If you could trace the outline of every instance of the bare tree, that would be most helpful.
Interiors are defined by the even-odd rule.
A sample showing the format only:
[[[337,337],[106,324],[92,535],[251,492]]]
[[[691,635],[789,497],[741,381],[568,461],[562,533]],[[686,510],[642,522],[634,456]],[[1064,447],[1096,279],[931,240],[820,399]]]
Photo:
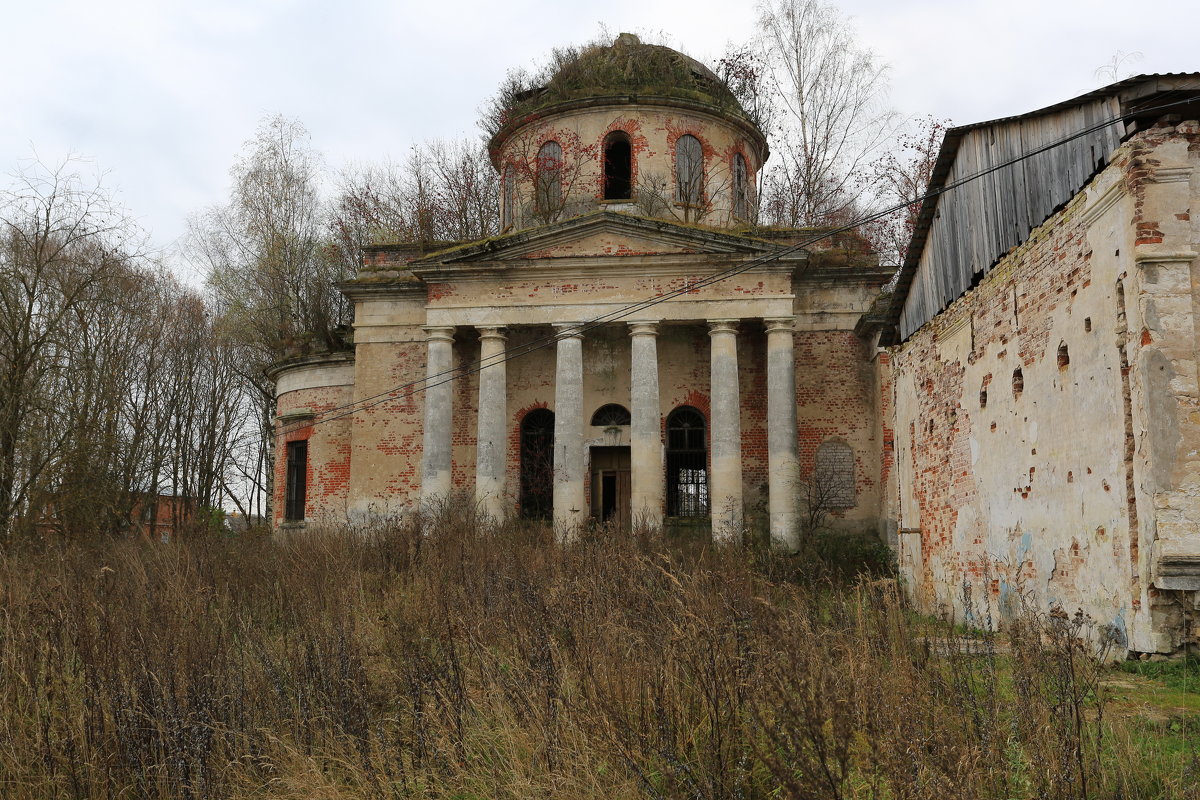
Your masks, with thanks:
[[[878,253],[883,263],[899,264],[912,237],[924,195],[927,190],[944,135],[952,122],[928,116],[909,121],[898,135],[893,146],[872,164],[865,178],[866,189],[875,200],[886,207],[905,205],[886,216],[865,225],[862,231]]]
[[[853,205],[861,195],[859,179],[875,153],[891,134],[896,114],[885,103],[887,68],[857,44],[850,22],[833,6],[814,0],[764,0],[759,7],[759,32],[752,51],[781,108],[773,142],[774,164],[768,169],[761,193],[761,208],[767,222],[795,227],[819,225]]]
[[[47,476],[70,448],[71,433],[60,422],[61,390],[72,384],[78,366],[77,335],[86,328],[88,310],[107,300],[139,247],[136,229],[102,189],[99,179],[88,181],[75,170],[78,164],[68,161],[52,169],[36,163],[16,174],[14,184],[0,193],[0,449],[0,532],[10,533],[17,518],[28,515],[31,498],[42,491]]]
[[[349,270],[357,267],[363,245],[374,243],[468,241],[490,237],[499,231],[499,179],[482,144],[461,140],[436,140],[413,148],[407,161],[347,170],[341,176],[338,195],[330,213],[329,223],[332,239]]]
[[[110,532],[129,530],[135,507],[150,508],[162,492],[187,499],[178,509],[220,505],[226,490],[221,477],[232,469],[230,444],[245,424],[244,392],[239,391],[237,361],[217,332],[205,298],[178,283],[140,250],[141,233],[108,197],[98,179],[81,178],[70,161],[54,169],[35,164],[19,174],[0,202],[0,511],[0,530],[6,538],[19,531]]]
[[[262,366],[284,355],[299,341],[314,341],[320,346],[338,346],[337,327],[349,318],[349,306],[332,284],[350,275],[328,244],[325,207],[319,192],[323,169],[320,155],[310,148],[306,131],[299,122],[278,116],[265,120],[232,169],[233,189],[229,202],[190,220],[190,254],[206,273],[221,309],[231,323],[241,325],[242,336],[260,351]]]

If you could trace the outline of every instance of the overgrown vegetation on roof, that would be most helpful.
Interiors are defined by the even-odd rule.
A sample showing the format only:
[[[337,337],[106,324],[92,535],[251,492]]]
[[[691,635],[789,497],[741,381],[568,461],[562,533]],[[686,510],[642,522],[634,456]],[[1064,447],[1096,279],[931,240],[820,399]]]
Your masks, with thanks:
[[[486,107],[480,124],[490,138],[507,127],[536,115],[538,111],[563,102],[592,97],[635,95],[665,96],[707,104],[757,123],[743,107],[729,81],[693,58],[663,45],[644,43],[634,34],[622,34],[613,42],[599,40],[553,49],[545,63],[531,71],[520,69],[510,70],[499,90]]]

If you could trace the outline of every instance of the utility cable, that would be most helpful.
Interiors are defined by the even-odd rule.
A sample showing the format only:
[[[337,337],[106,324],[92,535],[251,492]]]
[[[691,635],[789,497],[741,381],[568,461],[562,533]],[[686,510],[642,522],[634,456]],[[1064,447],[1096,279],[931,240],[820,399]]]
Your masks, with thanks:
[[[803,250],[813,245],[901,210],[1043,153],[1136,115],[1150,113],[1193,102],[1192,97],[1168,103],[1136,109],[1104,120],[1064,137],[926,192],[917,198],[895,204],[791,245],[761,255],[659,295],[604,313],[582,323],[561,327],[555,335],[540,338],[492,356],[402,384],[371,396],[321,412],[323,416],[270,434],[273,439],[316,425],[335,421],[393,400],[401,400],[432,388],[548,347],[560,338],[581,335],[597,327],[626,318],[666,301],[711,285]]]

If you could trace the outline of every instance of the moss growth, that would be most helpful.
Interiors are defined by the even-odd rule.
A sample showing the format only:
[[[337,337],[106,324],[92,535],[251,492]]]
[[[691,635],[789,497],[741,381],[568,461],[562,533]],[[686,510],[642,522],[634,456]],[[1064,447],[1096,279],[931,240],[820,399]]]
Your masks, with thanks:
[[[520,124],[542,111],[558,104],[587,98],[633,96],[668,97],[707,105],[757,124],[724,80],[697,60],[665,46],[643,43],[633,34],[622,34],[613,44],[595,42],[553,50],[547,64],[532,74],[518,71],[510,74],[491,104],[482,123],[489,134],[495,136],[507,127]]]

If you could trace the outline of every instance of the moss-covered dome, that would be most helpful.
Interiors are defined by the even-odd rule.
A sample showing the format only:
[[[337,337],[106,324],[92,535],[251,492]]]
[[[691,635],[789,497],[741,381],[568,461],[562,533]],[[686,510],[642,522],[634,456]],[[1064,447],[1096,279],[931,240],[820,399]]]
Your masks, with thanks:
[[[497,99],[501,105],[492,132],[498,139],[533,116],[539,116],[564,105],[608,99],[624,102],[660,102],[674,100],[686,105],[696,105],[755,124],[722,79],[701,62],[669,47],[643,43],[635,34],[623,33],[610,45],[593,44],[583,48],[555,52],[553,63],[532,86],[512,86]]]

